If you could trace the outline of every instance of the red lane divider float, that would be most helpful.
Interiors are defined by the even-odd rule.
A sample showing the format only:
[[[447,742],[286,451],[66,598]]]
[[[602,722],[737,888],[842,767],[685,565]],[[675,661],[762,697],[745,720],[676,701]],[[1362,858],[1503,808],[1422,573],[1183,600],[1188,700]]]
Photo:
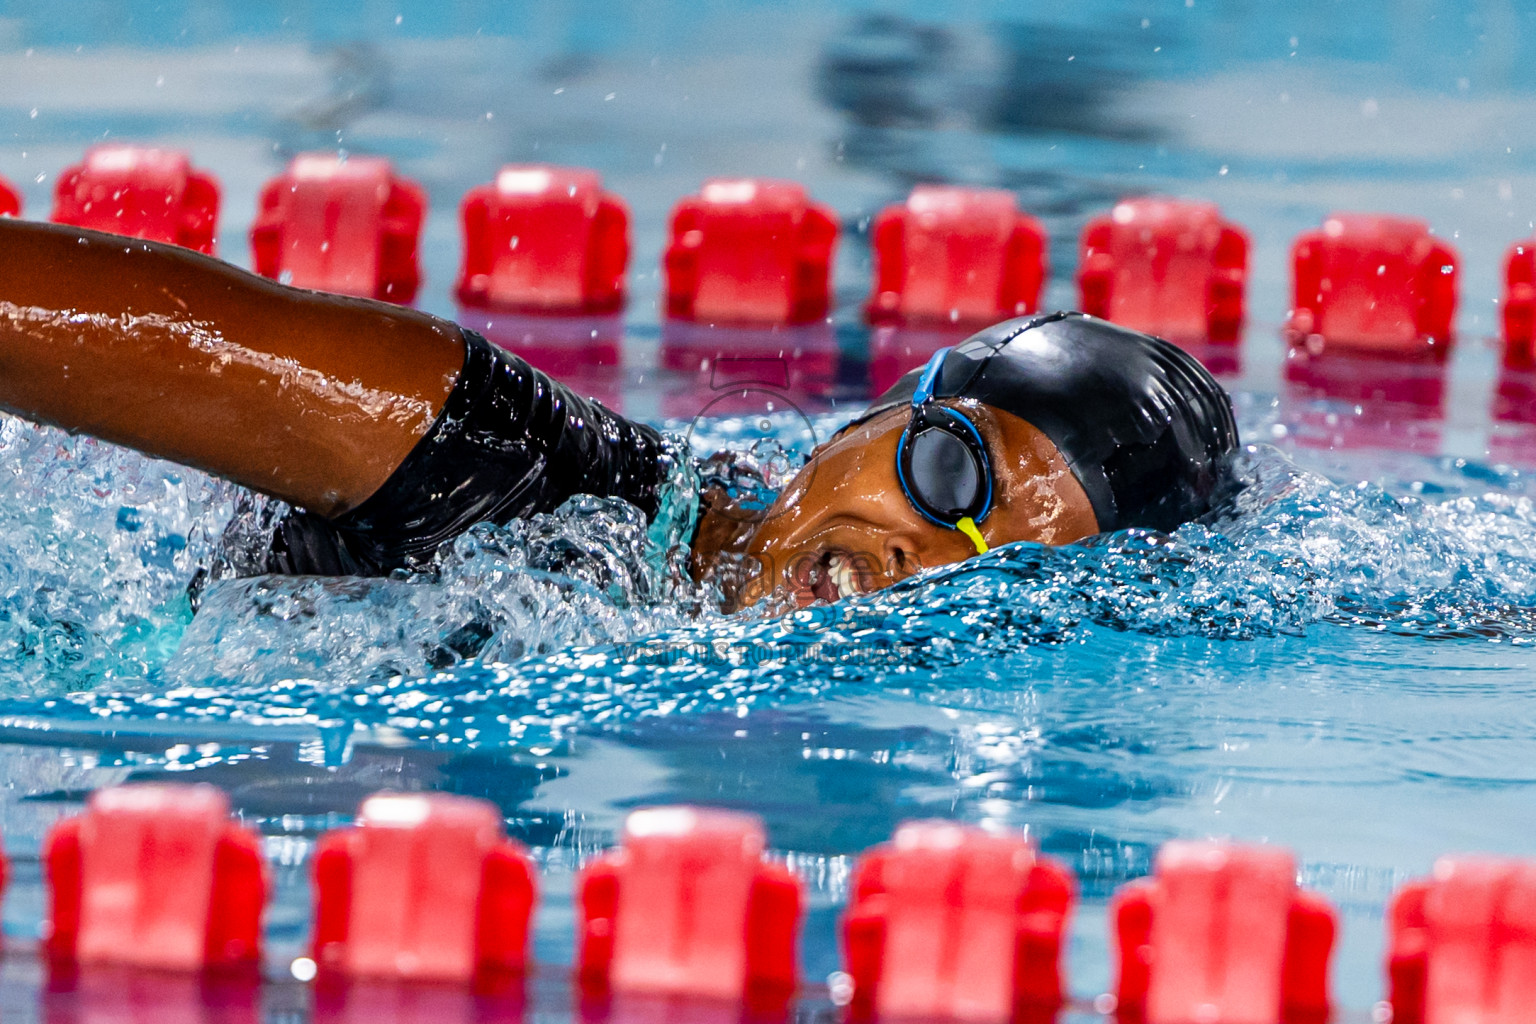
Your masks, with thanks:
[[[1040,291],[1047,275],[1045,230],[1035,219],[1020,212],[1011,192],[924,184],[914,189],[905,203],[889,206],[873,220],[870,235],[875,278],[864,312],[873,329],[869,339],[869,379],[872,394],[883,393],[906,372],[925,363],[938,349],[959,344],[981,325],[1037,310]]]
[[[579,967],[583,987],[595,994],[618,992],[741,1000],[764,1008],[784,1004],[793,994],[797,983],[796,942],[801,913],[802,884],[790,870],[762,859],[766,841],[761,821],[747,814],[685,807],[664,807],[638,811],[628,816],[620,848],[591,862],[579,878]]]
[[[944,821],[903,824],[889,845],[867,852],[858,863],[843,924],[845,969],[854,982],[852,1008],[858,1017],[952,1019],[1003,1024],[1023,1010],[1054,1012],[1066,995],[1059,958],[1076,887],[1064,866],[1040,857],[1023,835],[990,833]]]
[[[1502,318],[1504,337],[1504,367],[1515,370],[1536,370],[1536,240],[1525,240],[1512,245],[1505,258],[1505,285],[1502,306]]]
[[[1499,858],[1458,857],[1439,860],[1430,879],[1409,883],[1398,890],[1389,912],[1388,963],[1394,1024],[1435,1024],[1441,1022],[1504,1024],[1531,1020],[1536,1012],[1536,862]]]
[[[22,208],[21,197],[12,184],[0,177],[0,216],[19,216]]]
[[[488,996],[519,1012],[536,876],[522,848],[505,837],[499,812],[485,801],[442,795],[380,794],[364,802],[355,825],[322,836],[314,856],[314,959],[324,990],[315,1005],[318,1020],[475,1019]],[[51,904],[51,929],[44,948],[63,987],[92,1003],[181,1006],[223,998],[241,1020],[252,1014],[268,881],[257,836],[231,822],[226,797],[207,785],[135,784],[96,792],[84,813],[56,824],[42,850]],[[578,878],[578,969],[584,1010],[614,1021],[669,1019],[736,1020],[740,1013],[782,1015],[797,991],[796,945],[804,893],[796,874],[764,858],[764,826],[750,814],[666,806],[632,813],[618,848],[591,861]],[[852,1018],[956,1020],[974,1024],[1050,1020],[1066,1001],[1062,954],[1074,899],[1073,878],[1023,838],[945,822],[910,822],[858,861],[842,928]],[[1291,1024],[1325,1021],[1330,1010],[1328,973],[1338,916],[1324,898],[1297,888],[1295,860],[1283,849],[1212,842],[1170,842],[1159,852],[1153,876],[1123,885],[1110,904],[1111,932],[1118,938],[1117,1017],[1123,1024]],[[1536,861],[1462,856],[1440,861],[1430,879],[1401,886],[1389,910],[1387,969],[1396,1024],[1526,1021],[1536,1001]],[[135,978],[174,978],[178,972],[232,986],[221,996],[212,988],[157,985],[135,996]]]
[[[90,148],[83,163],[65,169],[57,179],[52,220],[57,223],[116,233],[153,241],[177,244],[209,254],[215,252],[215,230],[220,199],[218,182],[209,174],[193,169],[185,152],[121,145],[104,145]]]
[[[600,176],[591,170],[533,165],[503,166],[493,183],[473,188],[462,203],[464,254],[456,291],[459,302],[467,308],[492,311],[596,314],[616,311],[624,304],[624,279],[629,255],[628,210],[621,199],[603,190]]]
[[[419,286],[418,243],[427,206],[426,196],[417,184],[396,175],[387,159],[372,157],[341,158],[325,152],[295,156],[284,173],[264,185],[250,236],[255,272],[300,287],[404,303],[413,301]]]
[[[505,837],[500,813],[487,801],[439,794],[381,794],[364,801],[355,826],[327,833],[317,845],[314,862],[315,910],[312,945],[318,969],[347,977],[470,982],[491,973],[519,973],[525,968],[529,923],[536,894],[535,874],[523,848]]]
[[[698,195],[681,200],[674,209],[665,259],[667,315],[695,322],[773,325],[803,324],[824,320],[829,312],[831,263],[839,229],[834,211],[811,201],[798,183],[757,179],[718,179],[707,182]]]
[[[0,851],[0,895],[2,897],[10,881],[11,871],[9,860],[1,849]]]
[[[1036,310],[1045,273],[1046,233],[1038,221],[1018,210],[1014,194],[1000,190],[927,185],[915,188],[905,203],[888,207],[873,220],[871,235],[875,280],[865,313],[871,323],[935,324],[962,323],[979,327]]]
[[[1432,236],[1426,222],[1411,218],[1363,214],[1334,214],[1319,229],[1299,235],[1292,248],[1294,305],[1285,333],[1293,346],[1315,356],[1331,348],[1397,358],[1426,356],[1443,360],[1452,346],[1458,260],[1454,249]]]
[[[139,784],[94,792],[84,814],[61,821],[48,835],[43,853],[51,900],[50,930],[46,946],[52,960],[67,963],[104,964],[190,971],[212,968],[256,968],[261,954],[261,917],[270,888],[258,836],[230,821],[227,797],[212,786]]]
[[[1108,215],[1089,220],[1081,236],[1078,282],[1082,310],[1131,328],[1180,341],[1237,342],[1243,323],[1249,240],[1243,229],[1223,219],[1216,204],[1163,198],[1122,199]]]
[[[1297,890],[1295,861],[1287,851],[1269,847],[1173,841],[1160,850],[1153,878],[1128,884],[1118,891],[1110,909],[1119,945],[1118,1010],[1121,1020],[1134,1019],[1154,1024],[1279,1024],[1304,1019],[1326,1020],[1329,1004],[1327,974],[1337,916],[1323,898]]]
[[[812,202],[797,183],[754,179],[707,181],[698,195],[683,199],[674,209],[668,246],[665,252],[666,304],[659,355],[663,368],[695,377],[696,393],[670,392],[663,397],[663,411],[690,418],[699,412],[701,396],[715,415],[732,411],[717,401],[741,399],[746,404],[735,415],[763,412],[761,387],[752,384],[721,386],[720,365],[743,360],[778,368],[761,382],[783,379],[799,394],[823,394],[833,385],[841,355],[829,318],[831,264],[839,227],[832,210]]]

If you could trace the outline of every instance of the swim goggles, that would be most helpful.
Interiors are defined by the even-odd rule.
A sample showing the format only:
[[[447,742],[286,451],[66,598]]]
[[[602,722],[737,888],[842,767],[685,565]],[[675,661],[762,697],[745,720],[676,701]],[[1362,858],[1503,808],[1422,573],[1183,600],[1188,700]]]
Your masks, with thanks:
[[[937,351],[924,367],[911,401],[911,418],[900,440],[897,459],[897,478],[909,502],[927,521],[962,532],[973,542],[979,554],[989,550],[976,525],[985,518],[992,508],[993,477],[986,448],[974,423],[957,410],[932,403],[933,391],[949,347]]]

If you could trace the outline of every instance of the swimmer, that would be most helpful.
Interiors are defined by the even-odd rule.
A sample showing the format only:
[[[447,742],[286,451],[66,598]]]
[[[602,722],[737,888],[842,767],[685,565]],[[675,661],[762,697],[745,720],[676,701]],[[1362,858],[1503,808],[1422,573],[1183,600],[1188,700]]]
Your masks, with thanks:
[[[254,573],[375,576],[427,566],[440,545],[474,525],[551,511],[576,493],[624,499],[652,518],[678,453],[651,427],[624,419],[454,323],[409,308],[291,288],[186,249],[64,226],[0,219],[0,408],[30,420],[88,434],[217,475],[294,506],[244,563]],[[733,607],[779,593],[802,605],[871,590],[1016,540],[1062,545],[1127,526],[1168,530],[1207,513],[1226,491],[1238,442],[1228,397],[1199,362],[1167,342],[1077,313],[1053,313],[1008,321],[986,329],[911,372],[814,453],[765,515],[744,517],[719,488],[707,490],[692,543],[693,571],[703,577],[740,554],[755,570],[731,588]]]

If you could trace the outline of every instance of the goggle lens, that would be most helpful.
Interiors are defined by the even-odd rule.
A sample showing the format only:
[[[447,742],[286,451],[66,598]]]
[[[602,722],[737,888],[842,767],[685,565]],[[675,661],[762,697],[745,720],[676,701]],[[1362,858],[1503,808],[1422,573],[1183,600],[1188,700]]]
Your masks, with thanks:
[[[908,461],[908,482],[913,494],[935,517],[952,523],[965,516],[977,516],[983,504],[985,483],[972,448],[954,433],[936,426],[924,426],[910,439]]]
[[[922,371],[912,397],[912,417],[901,438],[897,461],[898,479],[912,506],[928,520],[960,531],[974,543],[979,554],[989,550],[976,525],[990,512],[992,497],[992,477],[985,446],[974,424],[960,412],[930,404],[949,349],[935,351]]]

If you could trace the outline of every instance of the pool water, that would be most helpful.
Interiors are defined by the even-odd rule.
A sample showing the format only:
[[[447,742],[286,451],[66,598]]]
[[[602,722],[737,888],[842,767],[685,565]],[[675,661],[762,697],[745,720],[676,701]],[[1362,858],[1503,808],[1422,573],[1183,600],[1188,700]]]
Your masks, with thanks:
[[[40,9],[9,15],[0,73],[13,140],[0,150],[0,173],[25,187],[28,213],[45,212],[53,175],[100,137],[183,145],[225,182],[220,252],[240,263],[257,186],[300,148],[387,154],[432,194],[422,306],[451,317],[459,195],[509,160],[596,166],[633,208],[634,254],[618,369],[571,368],[572,378],[630,414],[687,435],[697,450],[740,449],[779,479],[867,398],[873,339],[857,322],[868,279],[867,218],[920,179],[1011,187],[1053,235],[1047,305],[1072,305],[1077,230],[1121,194],[1151,190],[1212,199],[1254,236],[1249,325],[1238,351],[1204,351],[1233,391],[1251,484],[1232,509],[1169,537],[1125,534],[1062,550],[1016,544],[886,591],[792,614],[721,616],[667,557],[684,523],[651,530],[625,507],[588,500],[531,523],[477,530],[456,543],[431,579],[213,581],[193,616],[186,589],[230,523],[258,530],[266,507],[229,485],[101,444],[8,420],[0,428],[0,759],[0,828],[18,871],[3,911],[8,934],[35,935],[45,913],[35,854],[45,828],[97,786],[147,777],[217,782],[267,842],[279,879],[270,932],[279,958],[303,948],[306,860],[313,839],[377,788],[436,789],[490,798],[545,867],[536,954],[548,964],[570,960],[572,870],[638,805],[686,801],[752,810],[813,890],[803,960],[812,980],[837,968],[833,925],[854,856],[910,817],[936,816],[1024,830],[1078,874],[1084,901],[1073,924],[1072,991],[1091,996],[1111,983],[1104,901],[1171,837],[1226,836],[1292,846],[1304,877],[1344,914],[1334,979],[1341,1006],[1362,1012],[1381,996],[1382,909],[1393,887],[1458,849],[1536,855],[1528,822],[1536,789],[1534,432],[1499,403],[1523,384],[1497,367],[1498,259],[1532,228],[1532,22],[1514,3],[1292,6],[1286,14],[1205,5],[1047,5],[1027,24],[1005,7],[931,6],[876,17],[854,4],[552,7],[513,18],[495,4],[357,9],[347,20],[304,7],[268,18],[228,3],[181,11],[123,2],[114,16],[64,24]],[[732,386],[661,368],[663,347],[679,340],[654,310],[667,207],[710,175],[751,173],[796,178],[844,218],[835,319],[775,385],[737,402]],[[1282,342],[1288,239],[1338,207],[1423,215],[1463,253],[1459,343],[1443,375],[1381,364],[1352,366],[1321,388],[1287,375]]]

